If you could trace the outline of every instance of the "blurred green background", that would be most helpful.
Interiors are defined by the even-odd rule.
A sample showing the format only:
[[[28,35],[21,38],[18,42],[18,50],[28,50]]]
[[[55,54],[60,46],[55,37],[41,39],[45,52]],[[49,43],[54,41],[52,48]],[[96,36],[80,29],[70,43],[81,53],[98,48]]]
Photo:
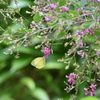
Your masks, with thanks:
[[[14,55],[5,55],[4,52],[5,52],[9,49],[10,45],[6,45],[6,44],[2,42],[0,45],[0,100],[57,100],[62,98],[65,100],[69,100],[70,94],[75,92],[73,91],[70,93],[65,93],[67,92],[63,89],[67,86],[64,83],[66,80],[65,76],[70,74],[74,69],[74,67],[72,66],[67,70],[65,70],[65,68],[66,64],[61,63],[57,62],[57,59],[64,57],[64,53],[69,49],[64,47],[63,45],[66,41],[63,42],[63,44],[56,45],[53,46],[53,49],[54,53],[50,55],[48,59],[46,61],[46,66],[42,69],[37,69],[30,64],[31,62],[34,58],[43,56],[43,54],[40,49],[34,49],[35,46],[41,43],[41,41],[39,38],[33,37],[31,46],[25,48],[23,45],[19,48],[20,58],[15,58]],[[21,9],[21,14],[31,22],[32,21],[32,17],[31,19],[30,15],[26,14],[26,11],[31,11],[31,9],[29,9],[28,4],[33,5],[33,0],[19,0],[19,5]],[[5,30],[5,32],[9,25],[10,26],[14,29],[15,28],[16,30],[16,26],[12,23],[12,21],[8,19],[7,18],[8,24],[6,24],[3,18],[4,18],[0,13],[0,26],[4,28]],[[79,90],[78,99],[84,97],[84,92],[83,87],[84,89],[85,84],[83,84],[79,87],[81,87]],[[16,4],[15,6],[13,0],[3,0],[9,3],[13,8],[16,8]],[[0,8],[6,9],[7,8],[5,5],[1,4],[0,3]],[[29,23],[26,22],[26,25],[29,26]],[[2,30],[0,33],[1,36],[2,32]]]

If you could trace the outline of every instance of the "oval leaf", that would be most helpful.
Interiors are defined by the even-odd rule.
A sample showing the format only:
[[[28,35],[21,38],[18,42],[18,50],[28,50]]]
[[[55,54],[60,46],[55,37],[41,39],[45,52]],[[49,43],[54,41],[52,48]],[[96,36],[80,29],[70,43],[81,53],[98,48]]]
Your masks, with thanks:
[[[21,79],[21,83],[25,85],[31,90],[35,89],[35,83],[32,79],[28,77],[25,77]]]
[[[36,14],[36,16],[35,14],[33,18],[35,22],[40,22],[41,20],[41,16],[38,14]]]
[[[44,92],[44,90],[40,88],[35,88],[37,89],[33,90],[32,95],[34,97],[38,99],[36,100],[50,100],[48,94],[47,94],[45,90]]]

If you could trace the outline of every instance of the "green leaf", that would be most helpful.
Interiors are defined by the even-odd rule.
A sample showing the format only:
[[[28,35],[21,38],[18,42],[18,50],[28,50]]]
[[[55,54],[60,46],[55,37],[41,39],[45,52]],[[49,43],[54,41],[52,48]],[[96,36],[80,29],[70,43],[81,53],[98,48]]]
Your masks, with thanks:
[[[91,7],[84,7],[85,10],[93,10],[93,8]]]
[[[79,12],[78,12],[74,10],[69,10],[70,14],[72,14],[73,17],[75,17],[79,16]]]
[[[100,98],[100,88],[99,88],[97,89],[96,90],[96,97]]]
[[[51,39],[54,39],[54,35],[49,35],[47,36]]]
[[[85,38],[85,40],[88,39],[88,41],[92,41],[90,40],[95,41],[96,39],[96,37],[95,36],[91,36],[89,32],[88,34]]]
[[[47,27],[43,24],[39,25],[40,28],[44,28]]]
[[[85,29],[91,28],[94,24],[95,26],[95,21],[90,22],[88,25],[87,25]]]
[[[44,92],[44,90],[40,88],[37,88],[31,92],[31,95],[37,99],[38,100],[50,100],[48,94],[47,94],[45,90]]]
[[[9,26],[8,25],[7,31],[10,32],[12,31],[12,28]]]
[[[60,25],[56,25],[56,26],[52,28],[55,30],[57,30],[59,27],[61,30],[61,26]]]
[[[12,76],[12,73],[10,72],[5,72],[1,74],[0,75],[0,83],[2,83]]]
[[[85,75],[85,80],[88,82],[90,82],[91,78],[90,80],[90,77],[86,77]]]
[[[15,12],[18,13],[20,12],[20,9],[16,9]]]
[[[98,64],[100,61],[100,59],[97,59]]]
[[[72,3],[69,7],[70,10],[75,10],[75,7]]]
[[[76,0],[71,0],[71,1],[76,3],[78,1]]]
[[[47,69],[45,70],[49,69],[47,70],[52,69],[60,69],[64,66],[63,65],[62,63],[55,62],[57,63],[53,62],[49,62],[45,65],[47,66],[42,69]],[[57,43],[57,45],[58,45],[58,44]]]
[[[94,30],[95,36],[99,36],[100,34],[100,28],[98,28],[95,32]]]
[[[35,14],[33,18],[35,22],[38,22],[36,23],[40,22],[42,17],[38,14]]]
[[[62,38],[66,33],[67,32],[63,32],[63,31],[59,33],[58,36],[58,37]]]
[[[58,7],[57,7],[54,9],[58,12],[60,12],[60,8]]]
[[[22,84],[26,85],[30,90],[34,90],[35,88],[35,83],[32,79],[28,77],[25,77],[20,80]]]
[[[100,100],[98,98],[90,96],[86,97],[79,100]]]
[[[82,60],[83,65],[88,59],[89,58],[85,58],[83,59]]]
[[[54,20],[54,21],[47,22],[48,26],[49,27],[57,24],[58,20]]]
[[[80,2],[80,6],[83,7],[87,4],[87,0],[81,0]]]
[[[64,6],[66,4],[66,0],[60,0],[59,2],[59,6]]]
[[[67,23],[68,26],[71,26],[72,25],[72,21],[70,20],[68,20]]]
[[[15,72],[15,71],[24,67],[30,63],[31,62],[31,58],[17,58],[19,59],[14,59],[12,63],[12,66],[10,70],[13,72]]]
[[[16,99],[12,99],[8,94],[5,94],[0,96],[0,100],[14,100]]]

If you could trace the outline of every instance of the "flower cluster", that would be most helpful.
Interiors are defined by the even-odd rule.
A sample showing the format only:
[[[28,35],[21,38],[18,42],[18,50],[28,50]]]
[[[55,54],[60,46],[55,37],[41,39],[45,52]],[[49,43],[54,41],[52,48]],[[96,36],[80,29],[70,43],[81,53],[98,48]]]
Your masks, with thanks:
[[[84,94],[87,95],[95,96],[95,92],[96,88],[97,85],[92,85],[87,88],[84,88],[85,92]]]
[[[88,32],[92,37],[94,34],[93,30],[96,30],[97,28],[97,26],[95,24],[93,28],[86,29],[85,31],[85,29],[81,30],[77,30],[77,33],[78,37],[82,37],[83,36],[88,35]]]
[[[41,8],[42,11],[49,12],[54,14],[57,13],[56,8],[57,6],[58,8],[58,5],[52,4],[45,6],[42,10]],[[69,10],[69,8],[65,6],[61,6],[60,8],[60,12],[64,12]]]
[[[98,22],[100,23],[100,15],[98,18]]]
[[[49,58],[48,57],[50,54],[50,47],[45,47],[43,51],[44,53],[45,58]]]
[[[59,5],[51,4],[46,6],[42,9],[41,10],[43,11],[52,13],[56,13],[56,12],[55,8]]]
[[[73,73],[69,73],[71,74],[68,76],[66,74],[66,78],[70,78],[68,80],[69,83],[73,84],[77,83],[75,82],[79,77],[79,76]]]
[[[100,2],[100,0],[88,0],[89,2],[93,2],[97,3]]]
[[[54,20],[50,17],[44,17],[44,20],[48,22],[51,21],[52,21]]]
[[[96,55],[100,55],[100,51],[98,51]]]
[[[88,55],[81,50],[76,52],[78,53],[77,54],[81,56],[81,58],[88,57]]]
[[[78,12],[80,12],[82,10],[79,8],[75,10]]]
[[[69,9],[69,8],[65,6],[61,6],[63,7],[60,7],[60,11],[63,12],[70,10]]]
[[[92,37],[94,35],[94,33],[91,29],[87,29],[86,31],[88,34],[89,32]]]

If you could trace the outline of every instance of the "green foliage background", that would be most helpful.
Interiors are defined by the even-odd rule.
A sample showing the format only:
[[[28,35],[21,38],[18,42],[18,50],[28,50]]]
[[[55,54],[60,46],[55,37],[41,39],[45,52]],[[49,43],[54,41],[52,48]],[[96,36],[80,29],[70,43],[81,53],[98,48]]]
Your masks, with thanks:
[[[25,48],[23,45],[19,48],[20,58],[16,58],[12,55],[5,55],[4,52],[6,52],[8,49],[10,45],[6,45],[5,43],[1,43],[0,46],[0,100],[56,100],[59,98],[63,98],[64,100],[68,100],[71,94],[74,93],[74,89],[71,93],[65,93],[67,92],[63,89],[67,86],[64,83],[66,80],[65,76],[71,74],[69,73],[73,72],[74,68],[71,64],[70,68],[67,70],[65,70],[65,68],[66,64],[60,63],[57,62],[57,59],[61,58],[65,55],[64,54],[68,49],[69,48],[64,48],[63,45],[66,41],[63,41],[63,44],[60,40],[59,43],[61,44],[55,45],[53,47],[53,52],[46,61],[46,66],[42,69],[39,70],[34,67],[30,65],[30,63],[34,58],[38,57],[43,56],[40,49],[34,49],[34,48],[36,45],[41,43],[41,41],[39,38],[33,37],[31,38],[32,42],[32,45],[28,47]],[[33,0],[19,0],[20,5],[21,9],[21,15],[23,16],[30,21],[32,21],[32,17],[31,17],[27,14],[26,13],[27,10],[30,10],[28,6],[28,4],[33,5]],[[5,30],[9,27],[7,26],[11,26],[11,28],[16,29],[16,26],[10,21],[12,20],[7,19],[7,25],[5,22],[2,15],[0,13],[0,26],[2,26]],[[83,88],[85,87],[85,83],[81,85],[79,89],[78,99],[84,97],[84,92]],[[11,4],[12,7],[15,7],[13,2],[13,0],[8,0],[9,4]],[[0,8],[5,8],[6,10],[6,6],[0,4]],[[29,23],[27,22],[25,22],[28,27],[29,27]],[[16,13],[16,17],[19,17],[18,13],[17,15]],[[1,35],[3,33],[1,32],[0,32]],[[83,99],[82,99],[80,100],[85,100]],[[95,99],[94,99],[92,100],[97,100]]]

